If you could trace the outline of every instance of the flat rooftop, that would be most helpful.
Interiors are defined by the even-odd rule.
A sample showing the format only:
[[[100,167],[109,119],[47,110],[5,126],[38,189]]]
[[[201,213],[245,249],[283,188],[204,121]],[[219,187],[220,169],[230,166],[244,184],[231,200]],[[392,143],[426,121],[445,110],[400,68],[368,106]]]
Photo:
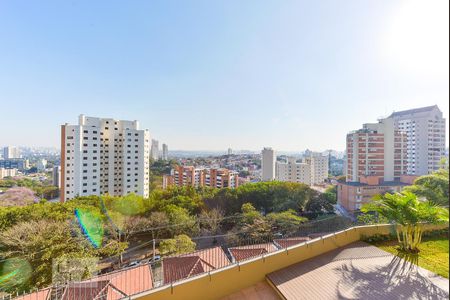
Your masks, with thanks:
[[[435,274],[376,247],[363,242],[356,242],[351,244],[269,274],[265,276],[285,299],[368,299],[449,299],[449,280]]]

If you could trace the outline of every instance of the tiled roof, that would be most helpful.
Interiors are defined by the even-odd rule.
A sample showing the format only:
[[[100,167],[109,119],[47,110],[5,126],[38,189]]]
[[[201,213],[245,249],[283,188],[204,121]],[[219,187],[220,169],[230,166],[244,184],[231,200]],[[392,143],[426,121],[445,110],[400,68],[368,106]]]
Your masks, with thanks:
[[[51,288],[46,288],[48,289],[41,290],[30,294],[24,295],[19,298],[21,300],[48,300],[50,294]]]
[[[86,282],[72,283],[68,285],[65,289],[63,294],[60,300],[78,300],[101,299],[106,299],[107,294],[108,290],[108,287],[110,283],[107,279],[103,281],[96,281]]]
[[[277,250],[274,244],[272,243],[264,243],[266,244],[261,244],[249,245],[237,247],[229,248],[229,250],[234,259],[234,260],[239,261],[245,260],[254,257],[262,255],[266,253],[272,252]]]
[[[281,239],[275,239],[274,242],[277,247],[281,248],[285,248],[302,243],[311,239],[307,236],[304,237],[287,238]]]
[[[432,111],[433,109],[438,108],[437,105],[432,105],[434,106],[430,106],[419,108],[402,111],[397,112],[393,112],[390,117],[397,117],[414,114],[416,113]]]
[[[86,300],[91,299],[114,300],[122,299],[123,297],[128,296],[151,289],[153,286],[152,275],[150,265],[143,265],[98,276],[85,281],[71,283],[66,287],[65,287],[61,297],[62,300]],[[48,300],[51,293],[52,287],[44,290],[33,293],[20,297],[20,300]]]
[[[193,253],[185,254],[180,256],[164,258],[162,263],[165,283],[170,283],[185,278],[223,267],[230,264],[230,262],[221,247],[215,247],[213,248],[197,251]]]
[[[132,295],[152,288],[153,286],[151,269],[150,265],[143,265],[135,267],[116,272],[110,273],[93,278],[92,280],[109,280],[112,285],[119,290],[127,295]]]
[[[164,259],[163,262],[164,283],[169,283],[185,278],[205,272],[207,268],[204,268],[204,265],[208,265],[198,256],[189,256],[187,257],[169,257]],[[210,270],[213,267],[208,266]]]

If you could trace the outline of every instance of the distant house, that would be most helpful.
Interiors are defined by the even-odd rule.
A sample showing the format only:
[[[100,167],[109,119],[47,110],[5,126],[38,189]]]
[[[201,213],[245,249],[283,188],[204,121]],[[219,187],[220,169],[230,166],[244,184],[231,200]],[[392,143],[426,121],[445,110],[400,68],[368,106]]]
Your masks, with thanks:
[[[230,264],[230,261],[221,247],[216,247],[178,256],[163,258],[162,265],[165,284],[213,270],[224,267]]]
[[[245,260],[254,257],[260,256],[266,253],[273,252],[277,250],[277,249],[273,243],[266,243],[262,244],[248,245],[244,246],[234,247],[228,249],[232,257],[232,262],[237,262]]]
[[[150,265],[143,265],[110,273],[79,282],[74,282],[62,287],[54,287],[45,289],[37,292],[22,296],[18,299],[23,300],[48,300],[52,299],[52,295],[58,295],[58,299],[67,300],[93,299],[116,300],[142,292],[151,289],[153,286],[152,274]]]
[[[285,248],[302,243],[307,241],[310,240],[310,237],[306,236],[304,237],[296,237],[290,238],[276,239],[275,238],[274,243],[279,249],[284,248]]]

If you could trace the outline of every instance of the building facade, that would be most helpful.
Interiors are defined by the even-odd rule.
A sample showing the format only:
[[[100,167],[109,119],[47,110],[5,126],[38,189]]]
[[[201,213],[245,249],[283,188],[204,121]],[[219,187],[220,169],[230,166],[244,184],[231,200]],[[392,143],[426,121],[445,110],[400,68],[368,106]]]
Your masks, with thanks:
[[[61,179],[60,181],[61,173],[61,167],[59,166],[54,166],[52,170],[52,182],[53,186],[55,186],[59,188],[61,188]]]
[[[281,181],[303,183],[309,185],[318,185],[323,184],[326,178],[328,178],[328,157],[317,154],[310,154],[310,156],[304,158],[301,162],[297,162],[297,159],[293,157],[288,157],[285,162],[276,161],[276,180]]]
[[[162,154],[161,158],[164,160],[168,160],[168,145],[164,143],[163,145],[162,143]]]
[[[121,196],[132,193],[145,197],[149,196],[149,145],[150,135],[148,130],[141,130],[137,121],[125,121],[112,119],[88,117],[80,115],[78,125],[70,125],[66,124],[61,126],[61,201],[66,201],[78,196],[97,195],[104,195]]]
[[[8,159],[16,159],[20,158],[20,151],[17,147],[13,146],[7,146],[3,148],[3,159],[7,160]]]
[[[196,168],[192,166],[176,166],[171,171],[171,175],[163,175],[163,188],[166,188],[171,185],[182,186],[203,187],[226,188],[235,188],[239,186],[239,179],[238,172],[233,171],[223,168]]]
[[[13,168],[13,169],[0,168],[0,179],[2,179],[6,177],[13,177],[17,175],[17,171],[19,170]]]
[[[261,156],[262,156],[261,161],[261,167],[262,171],[261,176],[262,181],[270,181],[275,180],[276,174],[276,155],[275,151],[271,148],[270,148],[265,147],[262,151]]]
[[[352,132],[347,135],[347,162],[346,166],[347,174],[347,182],[359,182],[362,176],[373,176],[381,178],[385,181],[392,181],[399,180],[401,175],[407,174],[407,145],[406,134],[395,129],[393,119],[381,119],[378,123],[364,124],[363,128]]]
[[[314,185],[318,185],[323,184],[328,177],[329,171],[329,156],[321,155],[323,154],[314,153],[308,157],[304,158],[305,163],[309,164],[310,165],[311,175],[311,184]]]
[[[150,154],[151,152],[151,157],[153,160],[157,160],[160,159],[159,142],[160,141],[152,139],[151,142],[151,149]]]
[[[388,192],[399,192],[404,186],[412,184],[416,177],[408,174],[407,165],[407,137],[405,133],[397,129],[392,118],[380,119],[378,123],[363,124],[363,128],[349,133],[346,139],[346,180],[338,183],[337,196],[339,205],[351,212],[359,210],[363,204],[367,203],[377,194],[382,194]]]
[[[405,133],[407,137],[407,149],[408,153],[407,164],[407,173],[419,176],[428,174],[439,169],[441,159],[445,157],[446,125],[446,121],[437,105],[409,110],[404,111],[394,112],[389,118],[393,120],[396,129]]]
[[[11,169],[17,169],[20,171],[24,171],[30,169],[29,162],[27,159],[20,158],[18,159],[4,159],[0,160],[0,168]]]

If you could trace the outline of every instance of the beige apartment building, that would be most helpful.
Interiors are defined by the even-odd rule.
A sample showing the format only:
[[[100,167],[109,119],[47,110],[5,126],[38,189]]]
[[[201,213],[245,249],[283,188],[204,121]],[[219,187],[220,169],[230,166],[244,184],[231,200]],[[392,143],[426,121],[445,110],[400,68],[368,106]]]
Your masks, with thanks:
[[[235,188],[239,186],[239,177],[237,172],[222,168],[198,168],[191,166],[177,166],[171,170],[171,175],[163,175],[163,188],[166,188],[171,185],[182,186],[204,187],[227,188]]]
[[[314,153],[309,156],[304,158],[298,162],[295,157],[288,157],[285,162],[276,161],[276,180],[280,181],[291,182],[303,183],[309,185],[318,185],[323,184],[326,178],[328,178],[328,157],[317,153]]]
[[[381,119],[378,123],[364,124],[362,129],[351,132],[347,135],[347,146],[346,153],[347,157],[346,166],[346,178],[345,182],[339,182],[338,187],[338,204],[350,211],[356,211],[360,209],[363,204],[368,202],[372,199],[374,195],[389,192],[399,192],[404,186],[412,184],[416,176],[409,176],[407,168],[407,135],[395,127],[394,120],[390,118],[385,119]]]

